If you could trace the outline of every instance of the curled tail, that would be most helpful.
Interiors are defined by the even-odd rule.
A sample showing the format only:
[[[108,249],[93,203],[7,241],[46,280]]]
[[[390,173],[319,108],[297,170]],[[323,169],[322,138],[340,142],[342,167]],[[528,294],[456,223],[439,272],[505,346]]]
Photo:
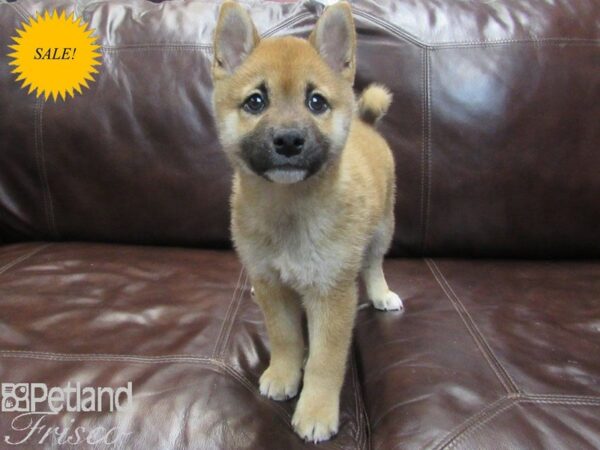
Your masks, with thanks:
[[[369,124],[373,125],[387,113],[392,101],[392,95],[388,88],[379,84],[372,84],[363,90],[358,102],[358,110],[360,119]]]

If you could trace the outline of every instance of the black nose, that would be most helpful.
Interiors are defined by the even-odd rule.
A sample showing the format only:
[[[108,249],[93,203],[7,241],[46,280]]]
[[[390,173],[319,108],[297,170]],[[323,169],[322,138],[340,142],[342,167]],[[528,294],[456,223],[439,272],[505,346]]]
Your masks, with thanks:
[[[301,130],[295,129],[284,129],[282,130],[278,130],[275,134],[273,140],[275,151],[279,154],[286,157],[291,157],[301,153],[305,142],[305,134]]]

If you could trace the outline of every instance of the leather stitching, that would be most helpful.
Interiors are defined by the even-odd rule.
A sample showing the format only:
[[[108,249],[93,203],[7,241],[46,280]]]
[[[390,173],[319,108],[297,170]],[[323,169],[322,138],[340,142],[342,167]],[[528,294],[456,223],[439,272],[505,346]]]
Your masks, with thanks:
[[[366,11],[353,7],[353,11],[354,15],[361,17],[385,29],[395,36],[400,38],[405,41],[420,47],[432,50],[439,50],[447,48],[479,47],[483,47],[513,44],[540,44],[569,45],[600,45],[600,39],[574,38],[565,37],[528,39],[505,39],[474,41],[468,41],[424,42],[419,38],[400,27],[384,19],[378,17]],[[308,18],[313,14],[305,12],[284,20],[280,23],[275,25],[263,33],[261,37],[269,37],[288,26],[292,26],[303,19]],[[200,49],[207,49],[212,52],[212,44],[161,44],[149,44],[149,46],[194,46]],[[13,7],[22,18],[25,20],[33,16],[17,3],[8,4]],[[128,47],[116,46],[104,46],[101,48],[114,50],[125,49]]]
[[[28,21],[29,17],[31,17],[21,6],[20,4],[16,3],[8,3],[8,5],[12,7],[15,11],[24,21]]]
[[[476,431],[500,414],[516,404],[524,403],[533,404],[542,404],[580,406],[600,406],[600,396],[585,396],[530,394],[509,394],[492,403],[476,414],[472,416],[455,428],[449,433],[437,444],[431,448],[438,450],[453,448]]]
[[[448,41],[426,42],[413,34],[398,26],[382,18],[380,18],[366,11],[353,7],[353,13],[385,29],[395,36],[407,42],[423,48],[427,48],[431,50],[449,48],[474,47],[476,46],[481,47],[514,44],[538,44],[581,45],[600,45],[600,39],[574,38],[567,37],[549,38],[515,39],[505,39],[472,41]]]
[[[43,244],[24,254],[18,257],[7,263],[0,268],[0,275],[3,274],[20,263],[26,260],[32,256],[38,253],[44,249],[50,246],[52,244]]]
[[[350,366],[352,385],[355,403],[355,414],[357,426],[357,430],[356,441],[358,445],[358,448],[368,450],[371,448],[370,442],[369,423],[364,403],[360,385],[358,378],[358,373],[356,363],[355,352],[353,351],[350,355]]]
[[[473,426],[486,417],[494,413],[497,409],[502,407],[506,403],[515,401],[509,396],[503,396],[490,404],[455,427],[449,432],[436,444],[431,447],[431,449],[439,450],[443,448],[453,441],[466,430]]]
[[[224,354],[228,347],[230,338],[234,323],[235,323],[238,313],[242,298],[244,297],[244,291],[245,291],[248,279],[248,275],[246,271],[244,280],[240,289],[239,294],[235,303],[235,308],[231,316],[228,321],[228,326],[227,331],[225,337],[223,341],[221,352],[221,358],[223,358]]]
[[[357,448],[361,448],[362,422],[362,417],[360,414],[358,404],[357,388],[354,367],[354,358],[350,357],[350,374],[354,400],[354,414],[357,425],[356,433],[355,434],[354,439],[358,446]]]
[[[223,337],[223,333],[229,317],[232,306],[236,298],[236,296],[240,287],[240,284],[244,270],[243,267],[240,271],[236,285],[229,304],[225,314],[225,316],[215,343],[215,346],[213,352],[213,358],[217,358],[221,352],[221,344]]]
[[[102,52],[108,52],[122,50],[153,49],[153,48],[160,49],[168,48],[169,49],[180,49],[203,50],[208,51],[212,53],[212,43],[157,43],[155,44],[142,44],[120,45],[116,46],[106,45],[101,46]],[[294,25],[302,20],[312,16],[311,12],[304,12],[287,18],[276,24],[261,34],[261,37],[265,38],[273,35],[281,30]],[[36,15],[30,13],[21,5],[17,3],[8,4],[25,20]],[[83,9],[82,14],[86,11]]]
[[[54,361],[75,361],[126,362],[145,364],[155,364],[170,363],[203,365],[208,368],[213,369],[220,374],[227,375],[237,381],[240,385],[253,394],[255,398],[275,412],[291,430],[291,416],[283,407],[261,395],[250,380],[233,367],[220,360],[214,358],[183,354],[147,356],[139,355],[107,354],[77,354],[7,350],[0,350],[0,357],[13,358],[23,358]],[[332,442],[321,444],[324,448],[335,448],[341,450],[341,445]]]
[[[600,396],[567,395],[563,394],[532,394],[528,393],[521,395],[529,399],[544,401],[553,401],[566,402],[570,401],[575,402],[595,402],[600,404]]]
[[[76,354],[55,352],[20,350],[0,350],[0,357],[17,357],[22,356],[37,359],[52,359],[70,361],[70,360],[81,361],[92,361],[96,360],[109,361],[120,361],[147,362],[169,360],[197,360],[202,361],[209,360],[218,361],[218,359],[190,354],[156,355],[115,354],[105,353],[94,353]]]
[[[43,98],[36,101],[34,113],[34,140],[36,160],[40,181],[42,188],[43,200],[47,226],[49,233],[52,237],[57,238],[58,236],[55,219],[53,201],[49,185],[45,159],[45,152],[43,142],[43,112],[45,102]]]
[[[546,404],[570,406],[585,406],[600,407],[600,398],[584,400],[572,400],[573,396],[565,396],[562,400],[559,395],[555,400],[550,400],[540,399],[538,395],[519,394],[505,397],[510,402],[499,408],[486,417],[480,416],[474,423],[470,425],[462,432],[458,435],[454,437],[444,445],[438,448],[452,449],[482,428],[488,423],[498,416],[512,407],[521,403],[538,404]]]
[[[537,45],[573,46],[596,46],[600,45],[600,40],[588,39],[566,38],[541,38],[539,39],[507,39],[492,41],[456,42],[440,43],[430,47],[431,50],[457,49],[466,48],[485,48],[502,46],[516,44]]]
[[[407,42],[423,48],[427,46],[427,45],[414,35],[403,29],[397,26],[366,11],[360,9],[353,6],[352,8],[353,14],[363,18],[370,22],[375,24],[385,29],[395,36],[398,37]]]
[[[284,28],[292,26],[304,19],[312,16],[311,12],[305,12],[297,15],[284,20],[279,24],[275,25],[260,35],[264,38],[272,36],[273,35]]]
[[[73,354],[44,352],[0,350],[0,357],[15,358],[37,359],[44,360],[70,362],[92,361],[109,362],[123,362],[145,364],[178,363],[183,364],[196,364],[203,365],[214,368],[220,373],[228,375],[235,379],[240,384],[252,393],[257,393],[252,382],[232,367],[218,360],[213,358],[182,354],[178,355],[161,355],[153,356],[131,355],[107,354]],[[290,416],[286,411],[277,404],[266,400],[267,399],[257,395],[261,402],[270,405],[273,409],[277,411],[278,415],[289,422]]]
[[[211,43],[148,43],[117,45],[101,45],[101,51],[107,53],[125,50],[161,50],[165,49],[174,50],[201,50],[212,54],[213,46]],[[260,36],[264,38],[271,36],[281,30],[293,25],[302,20],[311,16],[311,13],[303,13],[296,16],[288,18],[265,32]]]
[[[520,391],[513,379],[497,358],[475,323],[471,316],[449,284],[435,262],[430,259],[424,260],[434,276],[434,277],[459,315],[480,351],[503,386],[508,393],[519,393]]]
[[[460,442],[464,440],[496,417],[504,412],[514,406],[518,402],[515,400],[509,401],[509,403],[498,409],[490,415],[484,418],[465,430],[464,432],[457,436],[451,441],[446,445],[442,448],[449,450],[457,446]]]
[[[517,385],[517,384],[512,377],[509,371],[504,368],[500,361],[495,355],[491,347],[479,329],[475,321],[466,307],[465,307],[460,299],[435,262],[431,261],[436,268],[444,281],[455,298],[459,303],[459,305],[463,308],[464,312],[472,324],[474,328],[474,330],[478,333],[489,352],[491,356],[508,379],[512,385],[513,391],[520,393],[521,389]]]
[[[154,44],[131,44],[114,46],[108,45],[101,46],[101,52],[106,53],[113,53],[122,51],[153,50],[190,50],[194,51],[196,50],[205,51],[212,54],[212,47],[207,44],[183,43],[156,43]]]
[[[558,399],[554,400],[536,399],[521,399],[518,401],[523,403],[542,404],[563,405],[586,406],[600,406],[600,399],[592,401],[584,400],[579,401],[573,400],[562,400]]]
[[[425,180],[426,174],[425,170],[426,158],[427,125],[426,116],[427,103],[426,99],[427,95],[427,50],[422,48],[421,53],[421,111],[422,130],[421,167],[421,180],[420,203],[420,228],[421,250],[423,254],[424,220],[425,188]]]
[[[432,152],[431,147],[431,116],[432,100],[431,77],[431,72],[430,68],[431,58],[429,51],[425,50],[426,60],[426,80],[427,84],[426,99],[426,111],[427,115],[426,132],[426,165],[425,169],[427,172],[427,184],[425,200],[424,221],[424,225],[422,239],[422,253],[425,254],[427,250],[427,243],[430,209],[431,185],[432,180],[431,165]]]

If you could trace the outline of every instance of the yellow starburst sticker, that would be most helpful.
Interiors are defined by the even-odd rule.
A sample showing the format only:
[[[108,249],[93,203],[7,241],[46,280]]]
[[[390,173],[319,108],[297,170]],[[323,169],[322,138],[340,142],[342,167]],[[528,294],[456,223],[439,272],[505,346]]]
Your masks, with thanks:
[[[14,59],[9,64],[15,67],[13,73],[18,74],[16,81],[22,81],[22,88],[28,88],[28,94],[36,90],[36,98],[43,94],[46,101],[52,97],[55,102],[59,96],[66,101],[67,94],[73,97],[75,91],[81,94],[81,87],[89,88],[87,83],[94,81],[93,74],[98,73],[95,67],[101,63],[97,59],[101,57],[93,32],[81,18],[76,18],[73,13],[66,15],[64,11],[60,13],[47,11],[43,14],[39,13],[27,22],[22,23],[22,29],[16,29],[17,36],[12,37],[15,44],[9,46],[14,52],[7,55]]]

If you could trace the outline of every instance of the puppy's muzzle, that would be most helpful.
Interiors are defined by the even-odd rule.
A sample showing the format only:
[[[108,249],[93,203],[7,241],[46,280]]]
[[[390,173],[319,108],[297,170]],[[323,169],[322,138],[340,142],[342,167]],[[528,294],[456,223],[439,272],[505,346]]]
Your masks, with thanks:
[[[329,143],[327,139],[315,130],[305,126],[285,126],[281,127],[260,127],[244,138],[241,144],[242,155],[248,167],[258,175],[272,182],[287,184],[299,182],[315,174],[323,165],[327,159],[329,151]]]

